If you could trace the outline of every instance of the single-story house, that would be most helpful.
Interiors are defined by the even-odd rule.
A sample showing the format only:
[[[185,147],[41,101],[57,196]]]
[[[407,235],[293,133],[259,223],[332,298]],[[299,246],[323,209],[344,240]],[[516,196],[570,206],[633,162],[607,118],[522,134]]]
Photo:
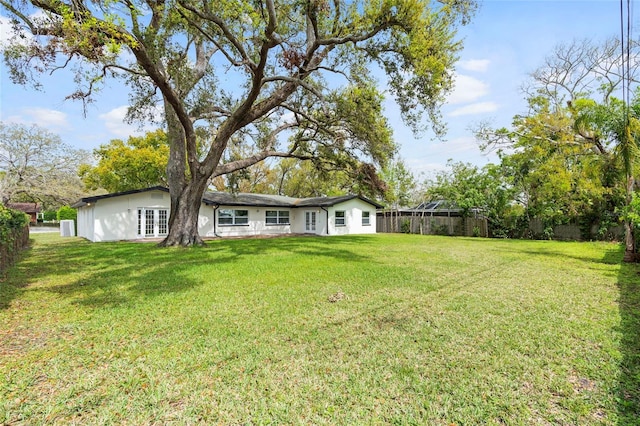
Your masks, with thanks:
[[[22,202],[20,203],[7,203],[7,208],[23,212],[30,216],[30,224],[35,224],[37,221],[37,216],[41,211],[41,205],[38,203],[30,203]]]
[[[295,198],[272,195],[212,192],[205,192],[199,211],[198,229],[201,237],[249,236],[283,234],[299,234],[336,235],[376,233],[376,210],[383,207],[377,203],[357,195],[308,198]],[[170,209],[170,198],[168,188],[158,186],[149,188],[88,197],[83,198],[72,206],[77,209],[77,225],[78,235],[92,241],[108,241],[163,237],[167,235]]]

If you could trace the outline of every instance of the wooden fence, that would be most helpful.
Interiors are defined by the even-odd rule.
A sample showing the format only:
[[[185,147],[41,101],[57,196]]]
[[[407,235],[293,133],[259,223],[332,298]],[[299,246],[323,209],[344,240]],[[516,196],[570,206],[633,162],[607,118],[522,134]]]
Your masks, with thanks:
[[[377,216],[377,232],[384,233],[407,233],[429,235],[476,236],[489,237],[487,218],[481,218],[439,215],[437,216],[423,215],[419,212],[415,213],[384,211]],[[615,240],[620,241],[624,239],[624,229],[621,225],[612,227],[602,233],[596,223],[588,229],[588,235],[584,235],[586,231],[576,224],[555,225],[551,230],[546,230],[541,220],[532,219],[526,231],[520,238],[566,240],[576,241],[593,240]]]
[[[410,215],[404,214],[396,214],[393,212],[385,212],[385,215],[377,215],[377,232],[384,233],[407,233],[429,235],[481,236],[488,237],[488,224],[486,218],[477,218],[473,217],[465,218],[458,216],[431,216],[418,213]]]

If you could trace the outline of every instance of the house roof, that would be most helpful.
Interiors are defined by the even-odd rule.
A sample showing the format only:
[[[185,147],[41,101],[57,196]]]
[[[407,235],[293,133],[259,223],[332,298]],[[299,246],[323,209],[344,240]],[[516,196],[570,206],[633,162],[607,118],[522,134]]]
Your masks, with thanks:
[[[345,195],[343,196],[325,197],[305,198],[301,199],[297,206],[300,207],[329,207],[347,201],[354,199],[359,199],[372,205],[378,209],[384,208],[383,206],[373,201],[361,196],[355,195]]]
[[[242,206],[261,207],[280,207],[287,208],[310,207],[330,207],[340,203],[354,199],[359,199],[372,205],[377,208],[383,208],[380,204],[357,195],[351,195],[328,197],[297,198],[275,195],[242,193],[234,194],[219,192],[208,192],[204,194],[203,203],[210,205]]]
[[[285,208],[308,207],[330,207],[340,203],[354,199],[359,199],[370,204],[378,209],[382,208],[382,205],[358,195],[349,195],[329,197],[299,198],[295,198],[277,195],[257,194],[241,193],[235,194],[220,192],[207,191],[203,196],[203,202],[208,205],[214,205],[260,207],[280,207]],[[157,190],[169,192],[166,187],[158,186],[148,188],[121,192],[88,197],[84,197],[70,207],[76,208],[85,206],[103,199]]]
[[[265,207],[291,207],[296,200],[295,198],[273,195],[259,194],[239,193],[235,194],[222,192],[216,192],[208,191],[203,196],[203,202],[208,205],[246,206]]]
[[[15,210],[21,211],[28,214],[35,213],[39,213],[41,210],[41,205],[38,203],[7,203],[6,207]]]
[[[127,195],[152,191],[156,190],[163,191],[168,193],[169,192],[168,188],[161,186],[152,187],[141,189],[125,191],[114,193],[93,196],[87,197],[82,198],[70,207],[75,208],[86,206],[90,203],[94,203],[99,200],[104,199]]]

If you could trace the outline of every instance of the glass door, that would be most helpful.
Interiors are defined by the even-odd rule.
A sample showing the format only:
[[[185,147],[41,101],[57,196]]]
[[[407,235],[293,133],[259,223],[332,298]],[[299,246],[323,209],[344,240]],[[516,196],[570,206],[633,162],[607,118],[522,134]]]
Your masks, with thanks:
[[[138,237],[151,238],[163,236],[166,236],[168,231],[168,209],[151,209],[139,208],[137,218],[137,233]]]
[[[316,212],[314,211],[309,211],[305,212],[305,231],[308,232],[315,232],[316,230]]]

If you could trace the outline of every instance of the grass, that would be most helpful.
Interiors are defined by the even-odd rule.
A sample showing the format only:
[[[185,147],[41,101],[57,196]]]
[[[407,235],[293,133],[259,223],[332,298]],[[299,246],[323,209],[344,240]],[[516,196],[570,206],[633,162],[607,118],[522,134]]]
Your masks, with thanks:
[[[33,245],[0,284],[0,424],[245,424],[636,425],[640,416],[640,267],[621,264],[622,251],[618,245],[599,243],[571,243],[393,235],[232,240],[216,240],[199,249],[159,249],[148,243],[96,243],[39,233]]]

